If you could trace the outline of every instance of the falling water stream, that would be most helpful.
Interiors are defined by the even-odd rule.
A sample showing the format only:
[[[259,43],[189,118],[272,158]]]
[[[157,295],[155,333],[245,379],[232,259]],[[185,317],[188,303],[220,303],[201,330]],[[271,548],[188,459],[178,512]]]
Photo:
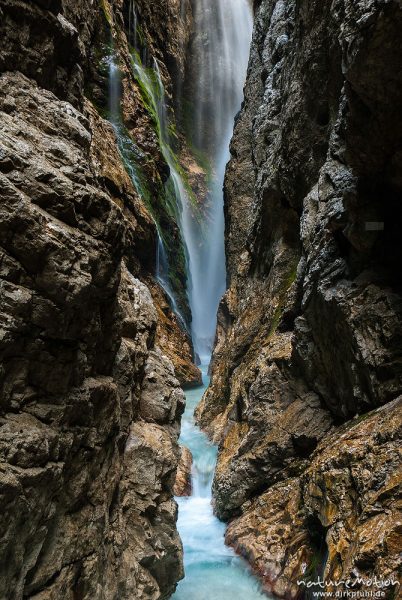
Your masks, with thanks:
[[[193,457],[192,480],[192,496],[177,499],[179,507],[178,528],[184,547],[185,576],[173,596],[174,600],[255,600],[266,598],[260,585],[243,560],[224,544],[225,525],[213,515],[211,489],[218,450],[194,422],[194,411],[209,383],[208,368],[215,334],[218,305],[226,286],[226,270],[224,244],[223,184],[225,168],[229,158],[229,145],[236,113],[240,109],[252,31],[252,14],[249,0],[193,0],[195,30],[190,55],[192,85],[188,93],[193,109],[188,135],[193,148],[205,158],[211,167],[209,190],[202,211],[197,210],[177,159],[172,149],[163,82],[157,61],[151,57],[146,49],[137,50],[137,17],[135,1],[131,0],[129,18],[130,38],[134,46],[132,61],[133,70],[156,124],[160,148],[171,173],[165,186],[168,198],[174,199],[171,209],[179,227],[185,248],[188,284],[187,292],[192,315],[191,333],[195,351],[201,362],[203,385],[186,393],[186,408],[182,421],[181,443],[191,450]],[[124,158],[127,141],[120,125],[119,89],[118,72],[112,58],[109,63],[110,93],[110,114]],[[168,259],[163,240],[163,234],[156,223],[158,234],[156,277],[169,297],[173,310],[181,318],[169,279]],[[137,190],[141,183],[135,165],[127,165]]]
[[[206,227],[201,227],[194,220],[186,225],[185,238],[190,240],[188,245],[190,257],[191,283],[189,296],[193,319],[192,328],[194,347],[202,362],[209,361],[215,334],[218,304],[226,287],[226,271],[224,241],[223,184],[226,165],[229,159],[229,145],[233,130],[234,118],[240,108],[243,95],[243,86],[246,74],[253,22],[249,0],[195,0],[195,33],[191,55],[191,66],[194,82],[192,90],[194,113],[189,132],[197,149],[205,154],[212,167],[212,180],[209,192]]]

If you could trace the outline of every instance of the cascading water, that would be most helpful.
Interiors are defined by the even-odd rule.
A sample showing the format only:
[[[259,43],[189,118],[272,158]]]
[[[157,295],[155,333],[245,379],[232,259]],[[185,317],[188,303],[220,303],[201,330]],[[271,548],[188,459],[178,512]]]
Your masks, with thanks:
[[[108,57],[109,65],[109,117],[110,121],[115,128],[119,126],[120,122],[120,99],[121,95],[120,88],[121,83],[119,71],[113,56]]]
[[[203,153],[211,164],[213,177],[209,195],[205,222],[201,224],[193,221],[184,224],[184,234],[190,258],[191,282],[189,296],[193,319],[192,329],[195,348],[203,363],[209,361],[216,328],[216,317],[219,301],[225,290],[226,274],[224,243],[223,186],[225,168],[229,158],[229,144],[233,129],[234,118],[241,105],[243,88],[247,67],[252,28],[252,15],[248,0],[196,0],[195,20],[196,30],[192,46],[191,67],[194,82],[190,90],[195,113],[189,127],[189,133],[196,148]]]
[[[158,235],[156,261],[156,278],[158,282],[164,290],[169,300],[171,308],[176,315],[183,329],[188,331],[187,324],[177,304],[176,299],[169,280],[168,271],[169,270],[168,263],[168,259],[164,245],[162,241],[162,237],[157,226]]]
[[[164,96],[164,90],[157,62],[154,60],[154,70],[143,67],[140,57],[135,53],[133,57],[133,63],[134,71],[144,87],[147,94],[158,125],[159,141],[163,155],[170,168],[171,177],[167,184],[168,190],[167,195],[172,198],[170,208],[177,220],[177,208],[181,203],[180,193],[184,200],[185,188],[181,182],[172,151],[168,143],[168,126]],[[147,192],[137,164],[141,159],[141,153],[125,130],[121,118],[121,76],[113,53],[107,58],[109,71],[109,92],[108,97],[109,121],[114,127],[119,149],[129,174],[139,194],[145,199]],[[171,306],[183,329],[189,330],[185,319],[178,306],[176,298],[169,279],[169,267],[167,254],[163,241],[163,237],[156,221],[157,243],[156,278],[168,297]],[[131,2],[129,12],[129,27],[130,37],[133,43],[137,44],[137,19],[134,2]],[[152,80],[148,72],[153,72]]]
[[[229,145],[235,115],[241,104],[243,83],[246,72],[252,25],[251,9],[248,0],[193,0],[195,4],[196,33],[192,49],[193,98],[194,117],[190,133],[194,147],[203,154],[211,165],[212,177],[206,206],[201,211],[195,206],[176,156],[172,150],[163,83],[158,64],[154,59],[151,68],[149,53],[143,47],[140,54],[137,47],[137,19],[134,1],[130,2],[130,40],[135,49],[132,56],[134,73],[140,86],[149,111],[154,117],[161,151],[171,173],[165,185],[170,209],[179,226],[187,257],[188,294],[192,315],[192,337],[195,349],[201,360],[204,385],[188,392],[180,442],[191,449],[193,457],[192,483],[193,493],[189,498],[178,498],[179,510],[178,527],[184,546],[185,579],[181,582],[173,596],[174,600],[232,600],[233,595],[242,600],[261,600],[265,598],[257,581],[251,574],[244,561],[224,544],[224,525],[213,514],[211,502],[211,488],[217,453],[217,449],[194,423],[193,413],[209,382],[207,372],[215,333],[218,304],[226,286],[226,272],[224,247],[223,182],[225,166],[229,158]],[[173,310],[180,316],[169,282],[169,264],[163,241],[163,234],[157,225],[158,240],[156,276],[170,298]],[[112,118],[118,111],[118,97],[120,84],[117,71],[112,61],[110,68],[110,113],[117,132],[119,121]]]
[[[224,545],[225,525],[214,516],[211,501],[211,487],[217,453],[217,449],[194,423],[194,410],[208,384],[207,365],[202,368],[205,386],[186,392],[186,409],[182,419],[181,443],[191,449],[193,457],[192,482],[193,492],[189,498],[176,498],[179,506],[178,529],[184,546],[184,556],[185,578],[181,581],[172,597],[173,600],[246,600],[267,600],[259,584],[250,572],[243,560],[235,555],[232,549]]]
[[[183,178],[178,160],[171,146],[171,137],[167,115],[164,87],[158,63],[154,58],[152,68],[145,67],[138,52],[134,51],[132,55],[133,70],[145,96],[148,107],[155,119],[160,149],[169,169],[170,176],[165,184],[166,195],[169,209],[179,226],[187,254],[188,250],[183,229],[183,217],[188,218],[189,211],[195,208],[190,198],[191,193]],[[172,308],[178,317],[183,327],[187,329],[187,325],[178,308],[174,293],[170,284],[168,272],[169,272],[168,257],[163,242],[163,236],[157,226],[158,237],[157,258],[157,271],[155,275],[169,297]],[[186,270],[191,273],[191,268]]]
[[[197,0],[195,15],[196,32],[192,49],[192,77],[195,83],[190,100],[194,108],[194,119],[189,133],[196,149],[202,152],[211,166],[212,180],[206,204],[201,211],[195,206],[185,182],[176,157],[171,147],[164,88],[157,60],[153,61],[152,70],[146,67],[138,52],[133,52],[133,69],[156,119],[160,146],[165,160],[170,170],[169,184],[172,188],[172,207],[183,238],[187,259],[188,295],[192,316],[192,337],[195,351],[202,364],[209,361],[215,334],[217,309],[226,286],[226,271],[224,245],[223,184],[225,167],[229,157],[229,144],[233,129],[233,119],[241,104],[243,87],[247,66],[252,27],[251,9],[247,0]],[[130,12],[130,23],[138,23],[133,3]],[[137,32],[130,34],[132,40],[137,40]],[[181,19],[185,15],[181,4]]]
[[[121,75],[113,53],[111,53],[106,59],[108,67],[108,81],[109,85],[108,96],[108,102],[109,120],[115,131],[119,149],[129,175],[137,191],[144,200],[147,194],[138,164],[141,159],[141,153],[139,149],[124,129],[121,117]],[[111,45],[113,48],[113,41]]]

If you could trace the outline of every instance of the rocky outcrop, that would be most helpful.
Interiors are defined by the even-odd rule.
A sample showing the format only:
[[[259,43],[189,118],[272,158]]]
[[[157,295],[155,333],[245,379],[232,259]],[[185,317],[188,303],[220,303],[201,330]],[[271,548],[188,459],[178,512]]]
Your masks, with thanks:
[[[181,446],[181,455],[177,471],[175,484],[174,487],[174,492],[175,496],[190,496],[192,492],[192,482],[191,475],[192,465],[193,459],[191,451],[185,446]]]
[[[210,387],[197,411],[197,420],[221,446],[214,483],[215,510],[220,517],[231,520],[226,538],[262,575],[268,588],[281,597],[303,595],[305,588],[296,582],[323,574],[327,579],[351,577],[397,579],[396,553],[398,464],[395,451],[400,434],[397,427],[398,397],[402,393],[400,271],[402,259],[398,239],[401,222],[401,157],[402,57],[397,41],[402,22],[401,3],[339,0],[331,3],[297,0],[265,0],[255,3],[255,26],[243,107],[237,119],[225,185],[226,237],[229,287],[221,303]],[[393,597],[396,585],[387,585],[385,597]]]
[[[187,48],[193,32],[193,13],[191,0],[161,0],[151,3],[146,0],[138,0],[135,4],[138,16],[145,25],[145,34],[149,45],[153,46],[158,50],[169,73],[169,93],[175,103],[176,113],[181,113],[181,97],[186,65]]]
[[[399,587],[391,581],[397,582],[400,564],[399,545],[401,521],[398,503],[401,481],[399,452],[401,432],[402,398],[387,406],[380,408],[362,419],[354,419],[327,437],[310,457],[310,462],[300,477],[289,477],[272,485],[265,491],[248,502],[242,515],[230,522],[226,534],[226,542],[249,560],[254,569],[263,579],[267,589],[280,597],[302,597],[307,590],[307,583],[320,576],[333,583],[325,587],[334,594],[338,590],[335,581],[362,579],[361,584],[355,584],[362,595],[373,591],[373,585],[369,583],[372,572],[381,580],[390,582],[385,586],[386,597],[392,597]]]
[[[130,273],[122,260],[127,244],[144,248],[149,240],[149,219],[143,209],[137,210],[134,190],[123,196],[127,204],[124,211],[99,183],[89,152],[96,139],[95,111],[88,118],[20,74],[5,75],[0,78],[2,121],[2,323],[1,424],[2,494],[1,597],[9,599],[26,597],[59,598],[61,594],[71,597],[94,598],[101,588],[105,598],[126,597],[163,597],[171,593],[181,572],[181,545],[175,527],[176,507],[171,497],[179,451],[176,443],[184,400],[170,362],[155,350],[156,312],[148,289],[132,274],[140,267],[133,262]],[[121,167],[122,184],[131,185]]]
[[[181,382],[199,373],[191,363],[191,346],[160,290],[152,296],[145,282],[157,288],[152,276],[155,266],[156,228],[123,158],[115,130],[106,119],[108,79],[104,61],[110,51],[111,36],[122,68],[122,113],[129,138],[140,146],[151,190],[159,190],[166,167],[163,163],[154,127],[129,66],[126,20],[129,2],[1,0],[0,99],[0,296],[0,494],[1,500],[0,599],[82,599],[167,598],[173,593],[177,580],[183,576],[181,543],[176,530],[177,508],[172,495],[180,452],[177,442],[184,399],[169,356],[176,361]],[[162,328],[170,328],[174,340],[167,347]],[[164,313],[164,326],[157,318]]]
[[[156,334],[157,343],[172,362],[174,366],[177,379],[183,388],[193,387],[202,384],[202,378],[200,370],[195,365],[192,361],[193,350],[190,335],[180,322],[178,317],[174,314],[164,291],[153,279],[147,278],[146,282],[151,292],[158,314]]]

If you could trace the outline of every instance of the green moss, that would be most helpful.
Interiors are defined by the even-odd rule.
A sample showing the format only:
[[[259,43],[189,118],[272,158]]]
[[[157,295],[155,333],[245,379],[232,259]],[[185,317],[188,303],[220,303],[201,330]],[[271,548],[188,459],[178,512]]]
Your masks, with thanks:
[[[161,134],[161,127],[156,100],[161,100],[160,95],[160,90],[158,90],[157,77],[155,72],[153,69],[143,66],[138,51],[132,48],[131,50],[132,54],[134,76],[140,91],[142,102],[145,109],[151,117],[158,134],[158,139]]]
[[[270,330],[268,335],[271,336],[275,333],[278,327],[281,320],[282,316],[283,309],[282,306],[278,306],[275,310],[272,319]]]
[[[293,265],[287,277],[286,276],[285,284],[284,284],[286,292],[288,292],[288,291],[295,281],[297,276],[297,271],[299,260],[298,258],[296,264]]]
[[[180,309],[189,319],[186,292],[186,262],[183,242],[177,225],[179,221],[179,208],[172,176],[164,185],[153,164],[149,164],[150,158],[141,151],[124,125],[121,116],[114,124],[117,141],[123,165],[140,197],[154,219],[167,254],[169,267],[168,277]],[[175,125],[164,121],[163,115],[164,90],[156,70],[142,66],[138,51],[133,50],[133,72],[140,91],[142,103],[150,117],[158,139],[161,152],[168,164],[175,169],[181,179],[190,200],[195,203],[195,199],[186,175],[171,145],[178,140]],[[108,82],[110,60],[115,52],[112,39],[109,44],[101,44],[93,50],[94,61],[101,77]],[[112,27],[112,21],[109,3],[105,0],[100,0],[100,4],[107,23]],[[94,103],[99,113],[103,118],[112,121],[108,106],[104,107],[98,106]],[[87,96],[93,100],[92,89],[87,89]],[[118,55],[114,61],[118,65]],[[143,43],[142,32],[140,42]]]
[[[290,269],[288,273],[284,278],[281,286],[279,292],[279,300],[278,305],[275,310],[272,317],[271,324],[268,335],[269,338],[275,333],[281,321],[286,303],[288,293],[290,288],[293,284],[296,279],[297,273],[297,268],[299,259],[295,257],[295,260],[291,262]]]
[[[145,157],[144,156],[134,142],[126,129],[121,124],[116,131],[119,150],[126,170],[134,186],[147,208],[152,211],[151,194],[148,185],[147,178],[141,163],[144,162]]]
[[[109,4],[107,0],[100,0],[100,7],[107,23],[111,29],[113,27],[113,23],[111,13],[111,9]]]
[[[181,99],[181,122],[182,128],[185,133],[188,144],[195,147],[196,145],[194,138],[194,120],[195,116],[194,103],[185,98]]]
[[[343,433],[351,429],[357,425],[367,420],[375,413],[376,409],[373,410],[354,417],[349,420],[341,425],[339,428],[339,433]]]
[[[188,310],[187,301],[185,290],[186,286],[186,276],[184,248],[183,241],[178,248],[176,232],[173,224],[177,223],[175,211],[176,205],[171,185],[164,185],[159,177],[153,180],[151,187],[146,172],[146,159],[123,126],[117,130],[118,145],[124,166],[142,200],[154,219],[168,257],[169,270],[168,276],[171,287],[174,292],[179,308],[183,314],[187,314]]]
[[[309,563],[306,569],[304,576],[305,581],[309,581],[315,579],[317,573],[321,565],[322,561],[322,557],[320,552],[319,551],[315,551],[312,555]]]
[[[353,419],[351,425],[355,425],[362,422],[366,420],[372,415],[374,411],[370,411],[370,412],[365,413],[357,416]]]
[[[145,35],[143,29],[141,25],[137,20],[136,28],[135,32],[137,40],[137,45],[138,43],[139,48],[145,48],[146,46],[146,40]],[[138,48],[133,47],[132,46],[131,51],[138,51]]]
[[[144,108],[150,116],[154,126],[158,139],[161,151],[167,163],[175,169],[181,179],[188,197],[195,210],[195,217],[200,219],[197,200],[189,183],[187,174],[181,165],[178,157],[172,147],[172,141],[178,140],[175,125],[169,122],[166,115],[166,123],[162,123],[161,118],[161,114],[164,109],[164,89],[156,71],[152,68],[146,67],[142,64],[140,56],[137,50],[132,49],[133,71],[135,78],[139,88]],[[178,209],[175,197],[174,183],[171,182],[167,184],[168,192],[169,210],[178,218]]]
[[[189,146],[191,153],[195,159],[197,163],[204,172],[206,176],[206,183],[208,187],[209,187],[213,180],[213,169],[210,157],[207,154],[207,153],[195,148],[194,146]]]

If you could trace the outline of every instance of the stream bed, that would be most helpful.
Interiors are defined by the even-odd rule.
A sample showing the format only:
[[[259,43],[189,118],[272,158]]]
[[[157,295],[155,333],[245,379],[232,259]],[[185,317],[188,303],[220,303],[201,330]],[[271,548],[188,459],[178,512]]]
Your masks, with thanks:
[[[180,442],[191,450],[193,457],[192,482],[194,491],[190,497],[176,498],[179,508],[178,529],[183,542],[185,577],[179,584],[172,598],[176,600],[245,600],[267,600],[267,596],[262,593],[260,584],[250,571],[245,561],[236,555],[233,550],[224,544],[225,525],[214,516],[211,503],[211,489],[218,448],[212,444],[204,433],[195,425],[193,413],[208,385],[207,366],[202,366],[204,385],[186,392],[186,409],[182,419],[182,430]]]

